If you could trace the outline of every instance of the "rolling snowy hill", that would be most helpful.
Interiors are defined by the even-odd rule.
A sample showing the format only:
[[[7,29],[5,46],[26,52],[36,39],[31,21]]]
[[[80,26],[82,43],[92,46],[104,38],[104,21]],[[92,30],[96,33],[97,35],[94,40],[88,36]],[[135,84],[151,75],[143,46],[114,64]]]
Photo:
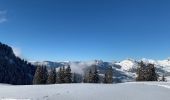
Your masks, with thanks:
[[[20,86],[6,85],[0,85],[0,99],[3,100],[169,100],[170,96],[170,83],[164,82],[166,83],[158,82],[141,82],[137,83],[133,82],[135,83],[131,83],[111,84],[65,84],[45,85],[25,85]]]

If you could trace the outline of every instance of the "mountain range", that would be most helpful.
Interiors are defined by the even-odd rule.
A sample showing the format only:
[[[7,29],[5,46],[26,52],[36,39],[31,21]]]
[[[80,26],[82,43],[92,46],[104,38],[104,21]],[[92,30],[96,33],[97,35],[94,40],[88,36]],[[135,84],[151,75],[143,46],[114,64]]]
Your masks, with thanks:
[[[136,76],[136,70],[139,66],[138,67],[138,63],[142,61],[147,64],[148,63],[154,64],[156,68],[156,70],[159,76],[165,75],[166,77],[170,76],[170,59],[162,60],[155,60],[143,58],[143,59],[140,60],[128,59],[118,62],[114,61],[115,62],[105,62],[101,60],[83,61],[75,61],[57,62],[48,61],[38,62],[30,62],[34,65],[44,65],[48,67],[49,68],[54,68],[58,69],[59,67],[66,66],[70,65],[72,72],[83,75],[90,69],[92,69],[93,65],[97,65],[98,66],[98,70],[100,75],[103,76],[108,67],[112,66],[113,70],[114,78],[117,80],[122,81],[120,82],[134,81]]]
[[[167,79],[170,75],[170,59],[160,60],[146,59],[144,58],[140,60],[131,59],[127,59],[119,62],[115,61],[111,62],[108,62],[100,60],[82,61],[70,61],[60,62],[44,61],[40,62],[36,61],[32,62],[28,62],[18,57],[14,54],[13,50],[10,46],[0,43],[0,83],[6,83],[19,85],[17,84],[32,84],[32,82],[36,67],[36,65],[43,65],[47,66],[48,69],[52,68],[56,68],[56,70],[58,70],[60,66],[61,67],[70,65],[72,72],[80,76],[82,76],[86,74],[89,70],[94,68],[94,64],[95,65],[98,67],[98,71],[100,76],[104,76],[105,73],[108,68],[111,67],[113,68],[113,75],[116,82],[120,82],[135,81],[136,75],[136,71],[139,66],[139,62],[143,61],[145,63],[149,63],[154,64],[155,67],[157,72],[160,77],[164,75]]]

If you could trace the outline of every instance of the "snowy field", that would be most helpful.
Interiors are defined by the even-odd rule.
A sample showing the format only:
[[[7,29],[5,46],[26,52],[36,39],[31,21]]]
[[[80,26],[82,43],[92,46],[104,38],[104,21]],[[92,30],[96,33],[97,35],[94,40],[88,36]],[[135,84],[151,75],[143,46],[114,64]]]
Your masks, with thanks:
[[[110,84],[66,84],[46,85],[28,85],[22,86],[4,85],[0,84],[0,99],[3,100],[170,100],[170,83],[162,82],[142,82],[138,83],[132,82],[130,83]]]

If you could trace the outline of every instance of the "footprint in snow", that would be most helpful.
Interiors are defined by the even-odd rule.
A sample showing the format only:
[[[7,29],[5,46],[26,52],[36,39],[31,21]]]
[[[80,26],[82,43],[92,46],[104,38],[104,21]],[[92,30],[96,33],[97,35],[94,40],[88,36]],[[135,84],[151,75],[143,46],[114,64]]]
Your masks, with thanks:
[[[48,100],[48,96],[44,96],[43,99]]]

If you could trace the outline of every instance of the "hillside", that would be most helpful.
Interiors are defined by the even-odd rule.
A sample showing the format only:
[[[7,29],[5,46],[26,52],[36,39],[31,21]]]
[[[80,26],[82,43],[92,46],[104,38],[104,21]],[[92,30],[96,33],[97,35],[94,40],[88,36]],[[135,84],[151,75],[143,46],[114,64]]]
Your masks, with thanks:
[[[15,55],[11,47],[7,45],[0,43],[0,83],[5,83],[19,85],[32,84],[33,76],[35,72],[35,67],[26,61],[19,58],[20,57],[15,56]]]

